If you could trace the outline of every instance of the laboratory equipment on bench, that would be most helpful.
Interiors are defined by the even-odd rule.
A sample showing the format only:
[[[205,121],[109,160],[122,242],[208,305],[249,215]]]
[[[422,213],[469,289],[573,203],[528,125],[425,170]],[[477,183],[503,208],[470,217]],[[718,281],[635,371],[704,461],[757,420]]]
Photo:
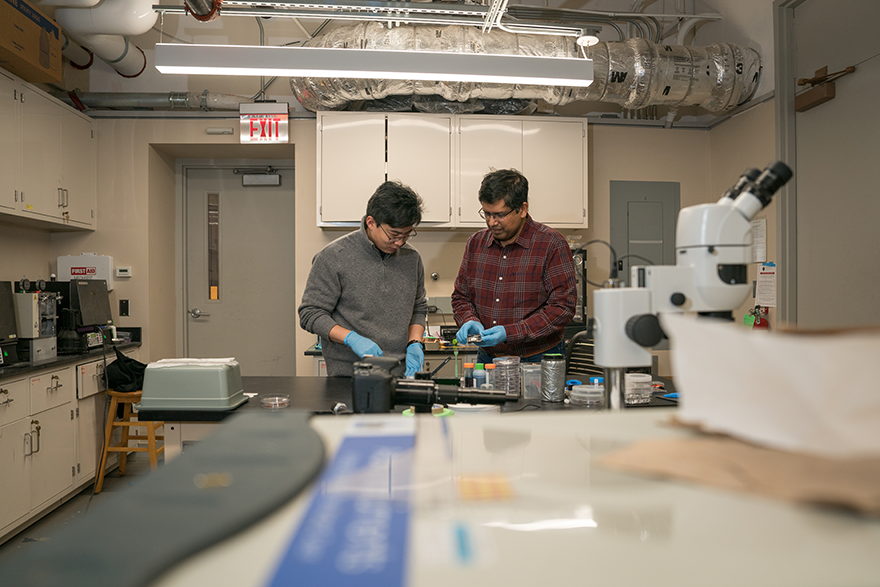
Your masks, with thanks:
[[[88,280],[60,281],[50,281],[45,284],[46,291],[58,293],[57,308],[61,321],[59,333],[58,354],[79,354],[88,352],[90,349],[102,346],[104,341],[103,329],[113,324],[108,291],[106,282],[101,279],[90,279]]]
[[[138,408],[142,410],[208,411],[231,411],[248,400],[243,389],[239,363],[233,358],[175,358],[161,360],[148,364],[144,373],[143,394]],[[282,399],[277,399],[275,407],[282,407]]]
[[[399,379],[391,375],[391,370],[400,364],[398,360],[388,357],[371,357],[355,363],[352,381],[353,400],[352,404],[354,413],[387,413],[397,405],[413,406],[418,411],[422,410],[429,411],[434,404],[503,404],[510,401],[517,401],[519,396],[509,396],[502,392],[479,391],[446,385],[441,385],[429,379]]]
[[[658,317],[662,312],[696,312],[704,316],[732,319],[732,312],[744,302],[751,289],[747,281],[747,265],[752,262],[751,219],[771,201],[774,193],[791,178],[792,172],[782,161],[776,161],[760,172],[755,169],[747,170],[717,203],[692,206],[682,209],[678,216],[676,236],[676,266],[635,266],[631,268],[631,287],[623,287],[613,273],[603,289],[594,291],[594,316],[591,326],[595,347],[595,364],[606,368],[604,408],[615,410],[623,408],[625,387],[624,375],[626,368],[651,366],[652,358],[649,348],[659,343],[663,336]]]
[[[17,350],[18,358],[24,361],[34,362],[52,359],[57,356],[56,304],[57,294],[45,291],[45,282],[41,279],[33,282],[24,278],[15,284],[13,293],[17,336]]]
[[[10,365],[18,361],[17,354],[17,327],[15,313],[15,308],[13,286],[12,282],[8,281],[0,281],[0,366]]]

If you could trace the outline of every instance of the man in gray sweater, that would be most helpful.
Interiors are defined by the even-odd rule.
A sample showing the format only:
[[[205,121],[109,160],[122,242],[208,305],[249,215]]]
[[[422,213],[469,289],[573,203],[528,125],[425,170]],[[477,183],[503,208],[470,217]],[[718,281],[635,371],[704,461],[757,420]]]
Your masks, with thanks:
[[[421,198],[410,188],[397,182],[385,182],[371,195],[360,229],[331,242],[315,256],[298,312],[302,328],[321,337],[323,354],[329,376],[352,376],[354,362],[367,355],[394,357],[405,361],[405,375],[410,376],[421,370],[424,359],[422,339],[425,330],[427,307],[423,265],[419,253],[406,242],[416,234],[415,226],[421,221],[423,206]]]

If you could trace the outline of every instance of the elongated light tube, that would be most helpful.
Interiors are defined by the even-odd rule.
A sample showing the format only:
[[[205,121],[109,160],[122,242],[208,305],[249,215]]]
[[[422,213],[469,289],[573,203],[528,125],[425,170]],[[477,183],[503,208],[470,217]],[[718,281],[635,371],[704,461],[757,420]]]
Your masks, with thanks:
[[[593,61],[582,58],[571,58],[464,53],[304,47],[156,44],[155,67],[164,74],[264,76],[303,77],[325,77],[517,84],[586,87],[593,82]]]

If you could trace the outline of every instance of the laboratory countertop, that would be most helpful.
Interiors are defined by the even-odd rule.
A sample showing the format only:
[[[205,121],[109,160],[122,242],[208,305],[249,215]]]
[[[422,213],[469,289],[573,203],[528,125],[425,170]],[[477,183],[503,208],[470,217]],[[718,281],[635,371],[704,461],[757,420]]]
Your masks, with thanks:
[[[241,379],[245,393],[258,395],[233,410],[187,410],[141,409],[138,413],[139,419],[143,421],[160,420],[164,421],[215,422],[224,420],[231,415],[261,409],[259,396],[279,394],[280,393],[290,395],[290,409],[305,411],[315,414],[331,414],[334,404],[343,403],[352,408],[352,379],[347,377],[322,377],[312,376],[292,377],[246,376]],[[501,408],[502,413],[549,411],[579,411],[588,409],[583,407],[564,403],[543,402],[538,399],[522,399],[505,404]],[[677,402],[664,399],[659,395],[655,395],[651,402],[642,406],[632,406],[627,409],[643,409],[649,407],[674,407]],[[401,411],[408,406],[402,405],[397,407]]]
[[[695,437],[698,432],[670,425],[671,409],[604,412],[527,413],[512,417],[484,414],[447,418],[358,415],[350,417],[318,416],[306,420],[292,410],[256,411],[231,420],[216,433],[214,442],[204,442],[60,530],[41,550],[24,551],[3,569],[14,578],[46,578],[40,583],[20,580],[14,584],[81,586],[111,583],[118,586],[181,587],[195,585],[235,585],[239,587],[279,587],[283,585],[382,585],[386,587],[458,587],[558,585],[685,587],[739,587],[750,585],[781,587],[875,587],[880,573],[880,520],[835,508],[810,505],[617,470],[603,464],[604,457],[639,442]],[[249,523],[218,529],[223,519],[234,519],[240,508],[259,504],[306,459],[324,472],[315,480],[313,471]],[[151,557],[120,557],[117,545],[123,541],[129,550],[149,552]],[[323,458],[306,449],[314,446],[309,431],[323,443]],[[390,448],[397,438],[409,438],[408,449]]]
[[[5,379],[23,376],[40,371],[57,367],[61,367],[72,364],[84,363],[106,357],[108,364],[116,359],[113,349],[115,345],[120,351],[141,346],[141,342],[131,342],[129,343],[117,343],[100,347],[83,354],[65,355],[59,355],[54,358],[37,362],[21,362],[10,365],[0,366],[0,379]]]
[[[455,351],[452,346],[442,347],[438,349],[425,349],[425,355],[430,356],[443,355],[441,356],[453,355]],[[459,353],[464,354],[474,354],[478,352],[479,347],[472,345],[462,345],[457,347]],[[309,356],[322,356],[322,350],[318,347],[317,342],[304,351],[304,355]]]

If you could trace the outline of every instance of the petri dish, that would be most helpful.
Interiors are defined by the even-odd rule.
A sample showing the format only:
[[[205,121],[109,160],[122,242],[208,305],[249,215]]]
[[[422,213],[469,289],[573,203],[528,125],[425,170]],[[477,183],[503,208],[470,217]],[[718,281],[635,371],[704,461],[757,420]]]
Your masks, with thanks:
[[[290,405],[290,398],[288,394],[272,394],[261,396],[260,402],[262,407],[268,409],[276,409],[285,408]]]

